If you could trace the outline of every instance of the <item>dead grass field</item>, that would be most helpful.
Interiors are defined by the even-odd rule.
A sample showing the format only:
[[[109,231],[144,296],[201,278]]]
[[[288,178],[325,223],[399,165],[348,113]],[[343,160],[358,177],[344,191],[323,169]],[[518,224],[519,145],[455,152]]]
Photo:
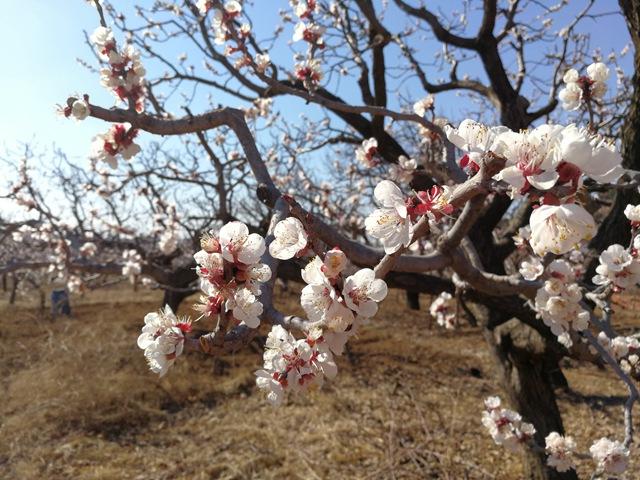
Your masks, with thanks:
[[[270,408],[255,387],[253,373],[261,364],[261,355],[250,349],[216,362],[193,353],[182,356],[167,376],[161,380],[149,372],[135,342],[145,313],[159,307],[160,294],[142,291],[134,294],[121,288],[91,293],[74,301],[74,317],[52,321],[27,305],[8,306],[4,298],[0,304],[0,381],[3,400],[0,404],[0,479],[417,479],[520,479],[520,457],[496,447],[479,423],[483,397],[500,392],[480,334],[469,326],[450,333],[432,328],[426,312],[409,311],[399,293],[391,293],[373,324],[351,344],[351,355],[340,358],[338,378],[310,396],[296,399],[281,409]],[[602,370],[589,366],[567,364],[566,373],[574,394],[559,393],[567,429],[575,437],[584,451],[596,435],[619,434],[622,420],[620,400],[624,390]],[[638,301],[632,296],[617,308],[629,312],[625,321],[637,324]],[[280,302],[292,308],[298,300],[294,294],[280,293]],[[640,478],[640,462],[633,460],[629,478]]]

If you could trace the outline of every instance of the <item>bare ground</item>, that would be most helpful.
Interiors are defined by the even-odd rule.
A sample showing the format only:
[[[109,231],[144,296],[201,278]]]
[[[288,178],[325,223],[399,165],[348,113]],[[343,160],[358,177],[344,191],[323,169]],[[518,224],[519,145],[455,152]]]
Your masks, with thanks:
[[[92,293],[74,301],[74,317],[52,320],[24,302],[14,307],[0,301],[0,390],[0,479],[328,479],[521,479],[521,458],[494,445],[480,424],[483,397],[501,393],[480,334],[469,326],[450,333],[433,327],[426,312],[408,311],[400,294],[392,292],[374,322],[351,345],[351,354],[340,358],[338,377],[310,396],[294,399],[286,407],[271,409],[255,386],[253,374],[262,361],[257,346],[218,361],[192,354],[183,355],[165,378],[159,379],[149,372],[135,342],[145,313],[157,309],[161,295],[143,291],[134,294],[121,288]],[[574,436],[584,452],[593,440],[605,435],[621,435],[623,389],[606,371],[567,362],[565,370],[573,393],[559,392],[567,431]],[[627,297],[618,306],[628,324],[637,324],[638,299]],[[295,309],[297,295],[281,292],[280,303]],[[633,458],[629,478],[640,478],[640,463]],[[590,460],[583,460],[583,475],[591,466]],[[184,305],[181,313],[188,313],[189,305]]]

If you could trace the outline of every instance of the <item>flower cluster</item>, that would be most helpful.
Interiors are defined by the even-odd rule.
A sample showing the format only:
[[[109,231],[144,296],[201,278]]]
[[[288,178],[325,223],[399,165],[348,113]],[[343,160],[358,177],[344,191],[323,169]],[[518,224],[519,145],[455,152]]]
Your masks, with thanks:
[[[356,333],[358,327],[376,314],[379,303],[388,295],[385,281],[376,278],[373,269],[363,269],[343,279],[343,273],[347,266],[347,258],[340,249],[336,248],[324,253],[324,260],[317,256],[310,261],[302,272],[302,278],[307,284],[301,292],[301,304],[310,321],[306,338],[297,340],[281,326],[275,324],[267,340],[263,369],[256,372],[258,387],[267,391],[267,399],[274,405],[280,405],[288,394],[306,391],[312,386],[320,386],[325,376],[332,378],[338,372],[333,355],[341,355],[347,340]],[[296,223],[283,225],[288,228]],[[290,255],[298,247],[290,249]]]
[[[308,23],[301,21],[295,26],[293,37],[293,41],[295,42],[303,40],[316,47],[320,48],[324,48],[325,46],[322,36],[324,32],[324,28],[314,23]]]
[[[618,441],[614,441],[603,437],[594,443],[589,449],[592,457],[596,463],[597,468],[600,472],[617,475],[622,473],[627,469],[629,458],[629,450],[623,444]]]
[[[240,15],[242,11],[242,6],[237,0],[229,0],[224,5],[223,9],[215,9],[212,22],[214,33],[214,39],[215,43],[222,45],[231,38],[230,31],[230,23]],[[199,6],[201,14],[205,14],[211,7],[210,2],[201,2]]]
[[[571,329],[581,331],[588,327],[590,314],[579,305],[582,299],[582,292],[575,280],[575,275],[568,262],[561,260],[555,260],[547,268],[549,277],[538,291],[535,300],[535,308],[545,324],[551,329],[552,333],[558,337],[558,341],[568,348],[573,344],[569,333]]]
[[[495,180],[503,182],[509,187],[512,196],[531,194],[532,200],[539,200],[542,205],[534,211],[530,218],[531,235],[530,244],[536,254],[542,256],[548,253],[563,254],[574,248],[579,242],[590,239],[595,232],[595,223],[590,213],[575,203],[575,195],[585,176],[601,183],[609,183],[617,181],[623,173],[622,158],[612,142],[574,125],[543,125],[531,130],[514,132],[505,127],[488,127],[472,120],[466,119],[456,129],[446,125],[445,131],[450,141],[465,153],[459,163],[471,174],[478,171],[482,156],[489,153],[503,157],[506,162],[504,168],[494,176]]]
[[[546,191],[557,185],[569,185],[574,192],[581,184],[582,176],[585,175],[601,183],[609,183],[617,180],[622,173],[621,163],[623,159],[612,143],[572,124],[565,127],[558,125],[548,125],[544,124],[534,129],[517,132],[507,131],[501,133],[495,138],[496,148],[507,160],[506,167],[495,176],[495,180],[501,180],[509,184],[515,194],[526,194],[532,187],[540,191]]]
[[[294,69],[295,77],[302,82],[306,89],[313,91],[316,89],[323,77],[320,61],[317,59],[309,59],[302,62],[296,63]]]
[[[565,110],[576,110],[584,103],[601,100],[605,94],[607,89],[606,82],[609,76],[609,68],[603,63],[598,62],[592,64],[587,67],[587,75],[580,76],[577,70],[573,69],[569,69],[564,75],[563,80],[566,85],[560,92],[559,97]]]
[[[608,353],[619,362],[622,369],[628,374],[637,375],[640,371],[640,341],[634,337],[617,336],[611,339],[604,332],[600,332],[597,338],[599,344],[603,346]]]
[[[122,269],[122,275],[129,278],[132,284],[135,284],[137,277],[141,274],[142,268],[142,258],[140,254],[133,249],[123,251],[122,257],[124,262]]]
[[[357,160],[364,166],[370,168],[375,166],[380,162],[377,158],[378,148],[378,141],[374,138],[370,138],[364,140],[361,145],[357,148],[355,152]]]
[[[337,373],[337,367],[332,353],[323,337],[321,330],[315,329],[308,334],[306,338],[296,340],[293,335],[279,325],[274,325],[267,338],[263,360],[263,369],[256,371],[256,383],[259,388],[267,392],[267,400],[274,406],[281,405],[289,393],[297,394],[313,387],[321,387],[325,376],[332,379]]]
[[[184,334],[191,331],[191,320],[184,318],[178,318],[167,304],[164,310],[154,313],[148,313],[144,319],[145,324],[137,341],[138,347],[144,350],[144,355],[151,370],[161,376],[165,375],[176,359],[183,352],[184,342]]]
[[[145,69],[140,60],[140,53],[128,43],[123,49],[118,49],[112,30],[102,26],[97,28],[91,36],[91,41],[95,46],[101,59],[108,63],[108,67],[101,69],[101,82],[104,87],[110,90],[121,101],[126,101],[139,112],[144,110],[145,89],[144,82]]]
[[[319,5],[317,0],[290,0],[290,4],[293,9],[295,14],[301,19],[305,19],[310,18],[319,11]]]
[[[74,275],[70,275],[67,280],[66,286],[70,293],[74,294],[75,293],[82,293],[84,289],[84,285],[80,276]]]
[[[374,271],[368,268],[360,270],[343,280],[342,273],[347,265],[347,258],[341,250],[334,248],[326,253],[323,260],[318,256],[311,260],[302,273],[303,280],[307,283],[301,293],[301,304],[311,322],[320,327],[336,332],[346,332],[356,319],[372,318],[376,313],[378,308],[377,303],[383,300],[387,293],[387,287],[384,281],[380,279],[376,279]]]
[[[631,223],[631,225],[634,229],[640,227],[640,205],[627,205],[625,208],[624,213]]]
[[[214,14],[212,20],[212,26],[214,34],[214,43],[221,45],[226,45],[224,51],[224,55],[229,57],[236,53],[242,54],[234,63],[234,67],[238,69],[249,66],[254,65],[259,72],[264,72],[270,61],[268,54],[258,54],[254,60],[249,53],[247,43],[251,33],[251,25],[245,22],[238,26],[234,25],[234,21],[239,18],[242,12],[242,7],[241,3],[235,0],[229,0],[220,8],[215,8],[214,2],[208,1],[198,1],[198,7],[201,15],[205,16],[209,10],[214,9]],[[226,43],[232,39],[235,41],[235,45]]]
[[[563,436],[556,432],[551,432],[545,439],[545,450],[548,455],[546,464],[560,472],[565,472],[571,469],[575,469],[575,465],[573,459],[573,454],[576,448],[576,444],[572,437],[568,436]]]
[[[520,445],[531,439],[535,433],[535,429],[532,424],[523,422],[521,416],[517,412],[507,409],[501,408],[501,399],[496,396],[485,398],[485,410],[482,415],[482,423],[489,432],[495,443],[513,451]]]
[[[596,269],[596,274],[593,278],[593,283],[597,285],[606,285],[611,284],[617,292],[632,287],[640,282],[640,262],[633,253],[637,254],[637,252],[630,253],[629,251],[619,244],[613,244],[600,254],[599,261],[600,263]]]
[[[300,20],[294,29],[293,40],[295,42],[303,40],[310,44],[311,47],[315,47],[321,49],[325,47],[322,36],[325,29],[315,23],[313,18],[315,13],[319,12],[319,6],[316,0],[295,0],[290,2],[296,15]]]
[[[427,95],[426,97],[414,103],[413,108],[414,113],[419,116],[422,117],[425,115],[426,111],[433,111],[435,102],[435,98],[431,95]]]
[[[413,221],[419,216],[426,215],[432,220],[437,221],[445,215],[452,213],[454,206],[449,202],[452,192],[449,187],[434,186],[429,192],[421,191],[414,197],[406,199],[399,188],[392,181],[384,180],[378,184],[374,190],[374,196],[377,202],[381,207],[370,214],[365,221],[366,232],[381,241],[386,254],[391,254],[397,251],[402,247],[408,247],[412,241],[413,233]]]
[[[294,29],[293,38],[293,42],[304,41],[308,44],[308,49],[304,60],[295,64],[294,71],[295,77],[303,83],[304,88],[311,92],[315,91],[323,77],[320,60],[314,57],[316,51],[324,49],[325,47],[323,36],[325,28],[316,23],[313,15],[319,11],[319,3],[315,0],[291,0],[290,2],[295,14],[300,18]],[[299,58],[300,54],[296,54],[294,58]]]
[[[429,310],[432,317],[436,319],[437,324],[447,329],[454,329],[456,326],[456,303],[452,295],[447,292],[442,292],[432,303]]]
[[[124,160],[129,160],[141,151],[140,146],[133,142],[138,133],[138,130],[126,124],[114,124],[106,134],[100,134],[94,137],[91,149],[91,158],[97,160],[102,161],[108,164],[113,168],[117,168],[118,162],[117,155],[121,156]]]
[[[203,236],[201,240],[202,249],[194,255],[197,266],[196,271],[201,280],[200,287],[205,295],[200,297],[200,303],[193,307],[204,316],[226,312],[230,312],[235,321],[256,329],[260,323],[259,317],[263,311],[263,304],[256,298],[261,294],[260,285],[271,278],[271,269],[266,265],[259,262],[266,249],[264,239],[257,233],[250,234],[247,226],[240,222],[234,221],[222,226],[217,236],[210,233]]]

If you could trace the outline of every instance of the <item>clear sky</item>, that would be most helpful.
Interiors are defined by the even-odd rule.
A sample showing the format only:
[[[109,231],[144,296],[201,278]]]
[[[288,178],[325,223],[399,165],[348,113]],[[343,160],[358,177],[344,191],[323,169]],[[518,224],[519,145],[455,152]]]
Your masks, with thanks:
[[[87,155],[92,136],[106,129],[103,123],[92,119],[79,123],[56,116],[55,105],[63,103],[70,93],[90,93],[93,102],[108,106],[113,103],[111,96],[100,87],[98,76],[89,72],[76,61],[78,57],[92,59],[84,40],[83,30],[91,32],[97,25],[96,11],[83,0],[2,0],[2,14],[0,18],[0,55],[4,72],[0,77],[0,88],[3,111],[0,117],[0,148],[15,151],[20,142],[30,142],[42,148],[59,147],[73,158],[81,159]],[[613,49],[619,51],[629,38],[621,16],[609,16],[594,22],[587,20],[584,27],[592,32],[592,47],[600,47],[605,54]],[[278,0],[257,0],[257,4],[273,15],[278,7],[286,7],[287,2]],[[598,0],[596,11],[618,10],[616,0]],[[454,97],[440,108],[451,111],[459,107]],[[113,4],[118,8],[126,8],[133,3],[128,0],[114,0]],[[445,8],[451,2],[435,1],[431,4]],[[259,27],[269,30],[273,24],[269,21]],[[395,19],[387,17],[384,22],[393,25]],[[572,0],[571,7],[583,3]],[[150,0],[135,3],[152,4]],[[556,4],[556,0],[542,3]]]
[[[112,102],[108,93],[99,88],[97,76],[89,72],[75,60],[79,55],[88,58],[89,52],[84,43],[83,29],[91,31],[96,24],[96,11],[80,0],[30,0],[26,2],[15,0],[2,0],[2,14],[0,18],[0,54],[3,72],[0,76],[0,88],[3,112],[0,116],[0,142],[3,148],[14,149],[19,142],[33,142],[42,147],[49,147],[54,144],[75,155],[85,155],[92,137],[100,127],[97,121],[75,123],[55,114],[56,104],[62,104],[71,93],[90,86],[95,98],[107,102]]]

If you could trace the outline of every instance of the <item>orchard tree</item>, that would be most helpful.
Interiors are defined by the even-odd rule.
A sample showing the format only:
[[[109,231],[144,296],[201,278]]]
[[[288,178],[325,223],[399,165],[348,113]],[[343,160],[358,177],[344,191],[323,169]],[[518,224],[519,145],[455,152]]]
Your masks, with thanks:
[[[180,286],[190,293],[195,281],[202,293],[193,318],[176,316],[171,306],[147,315],[138,343],[153,372],[164,375],[185,349],[216,356],[236,351],[251,342],[263,322],[271,326],[256,384],[276,406],[337,375],[336,360],[352,337],[374,317],[390,286],[439,295],[429,309],[440,325],[454,329],[458,310],[481,328],[499,371],[505,393],[515,410],[506,409],[498,397],[487,398],[481,420],[496,443],[510,449],[521,449],[526,457],[524,479],[576,479],[576,460],[584,458],[574,440],[565,432],[553,389],[564,380],[558,364],[563,356],[606,365],[629,390],[620,437],[594,439],[588,454],[595,462],[593,478],[617,476],[626,470],[633,436],[632,411],[637,395],[640,344],[636,337],[616,334],[610,296],[640,282],[640,207],[636,204],[639,77],[626,75],[621,58],[592,50],[582,24],[622,13],[626,18],[635,52],[634,73],[639,68],[640,13],[634,2],[622,1],[605,12],[592,0],[546,6],[540,1],[463,1],[449,15],[409,0],[292,0],[279,6],[277,26],[259,15],[268,8],[234,0],[156,1],[149,7],[135,6],[134,20],[106,2],[93,0],[100,26],[87,38],[99,64],[100,83],[115,95],[116,106],[109,108],[92,103],[90,86],[68,99],[61,111],[79,122],[90,117],[106,122],[105,130],[93,140],[89,174],[69,164],[57,176],[71,175],[104,199],[111,218],[116,218],[115,231],[135,222],[134,233],[152,241],[123,249],[122,231],[89,249],[101,256],[112,246],[122,252],[130,276],[152,272],[158,262],[141,258],[157,247],[193,255],[195,270]],[[8,196],[37,212],[58,238],[57,262],[63,272],[74,272],[69,231],[88,232],[86,215],[74,212],[75,225],[63,229],[61,216],[51,212],[23,168]],[[275,278],[298,264],[304,285],[300,297],[305,319],[278,311],[273,302]],[[458,96],[467,106],[452,119],[436,115],[437,109]],[[204,318],[215,319],[215,330],[195,338],[191,324]],[[139,193],[123,217],[126,188]],[[72,204],[84,204],[78,189],[66,187]],[[144,138],[156,138],[161,147],[141,147]],[[612,70],[620,88],[610,93]],[[192,266],[186,261],[177,271],[187,272]]]

